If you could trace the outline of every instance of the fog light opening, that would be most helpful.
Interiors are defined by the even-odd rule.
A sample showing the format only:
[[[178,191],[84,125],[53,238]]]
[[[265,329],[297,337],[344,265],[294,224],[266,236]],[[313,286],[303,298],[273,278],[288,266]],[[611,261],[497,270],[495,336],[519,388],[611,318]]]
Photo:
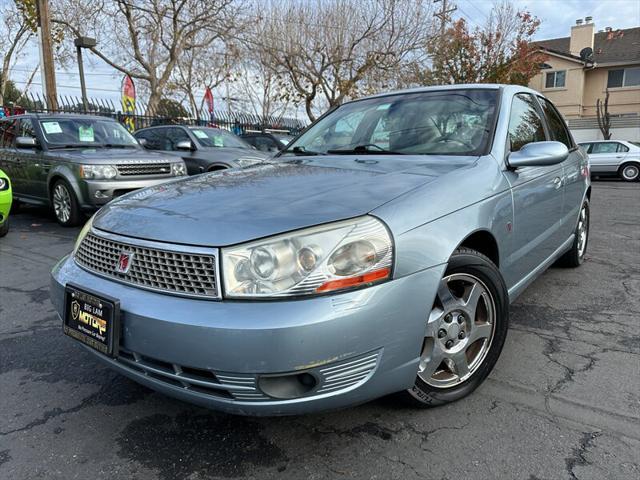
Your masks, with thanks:
[[[258,386],[263,393],[273,398],[280,399],[292,399],[304,396],[313,390],[317,385],[317,379],[309,373],[305,372],[302,373],[272,376],[261,376],[258,380]]]
[[[105,199],[110,198],[109,193],[108,195],[108,190],[96,190],[94,196],[99,199]]]

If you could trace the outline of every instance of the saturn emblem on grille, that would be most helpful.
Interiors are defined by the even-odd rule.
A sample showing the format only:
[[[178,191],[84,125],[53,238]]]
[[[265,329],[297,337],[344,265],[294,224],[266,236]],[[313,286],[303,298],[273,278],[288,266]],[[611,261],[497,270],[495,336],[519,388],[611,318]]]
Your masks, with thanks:
[[[115,272],[122,274],[127,274],[131,267],[134,257],[134,253],[125,251],[121,251],[119,255],[118,262],[115,268]]]

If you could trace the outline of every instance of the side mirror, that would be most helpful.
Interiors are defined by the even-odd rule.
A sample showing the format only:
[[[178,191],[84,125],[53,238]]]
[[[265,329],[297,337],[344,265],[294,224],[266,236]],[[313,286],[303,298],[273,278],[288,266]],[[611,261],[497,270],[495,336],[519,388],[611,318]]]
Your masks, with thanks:
[[[184,141],[177,142],[175,146],[176,150],[178,150],[191,151],[195,149],[193,143],[189,140],[182,140]]]
[[[38,147],[38,143],[35,137],[27,137],[21,136],[16,138],[15,145],[16,143],[16,148],[33,149]]]
[[[148,143],[147,139],[143,138],[139,138],[138,140],[137,138],[138,143],[144,148],[148,148]]]
[[[535,142],[524,145],[519,151],[511,152],[508,156],[507,162],[509,167],[513,169],[529,166],[547,166],[560,163],[568,157],[569,153],[568,148],[563,143],[555,141],[542,141],[540,142]]]

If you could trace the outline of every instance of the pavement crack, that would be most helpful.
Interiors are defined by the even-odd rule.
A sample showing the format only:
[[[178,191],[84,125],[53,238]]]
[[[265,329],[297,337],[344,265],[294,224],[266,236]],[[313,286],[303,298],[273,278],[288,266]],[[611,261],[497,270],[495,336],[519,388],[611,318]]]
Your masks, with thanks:
[[[567,474],[568,472],[570,478],[574,480],[579,480],[574,471],[574,469],[578,466],[592,465],[587,459],[586,456],[589,450],[593,445],[594,440],[603,434],[598,431],[592,432],[583,432],[578,447],[572,448],[572,456],[565,459]]]

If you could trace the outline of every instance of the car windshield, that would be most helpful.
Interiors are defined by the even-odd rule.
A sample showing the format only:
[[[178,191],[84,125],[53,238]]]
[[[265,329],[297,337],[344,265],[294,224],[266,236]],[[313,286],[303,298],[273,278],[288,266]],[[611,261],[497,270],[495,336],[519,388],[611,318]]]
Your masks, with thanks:
[[[115,121],[107,119],[77,118],[54,118],[38,120],[46,143],[51,147],[64,146],[113,147],[137,147],[139,142],[121,125]]]
[[[215,128],[191,128],[192,133],[193,133],[202,147],[225,147],[249,149],[253,150],[252,146],[233,134],[224,130]]]
[[[294,142],[290,143],[283,153],[296,155],[349,153],[443,155],[480,155],[486,153],[490,141],[497,109],[498,89],[457,89],[428,92],[420,92],[379,97],[352,102],[341,106],[318,121]]]

